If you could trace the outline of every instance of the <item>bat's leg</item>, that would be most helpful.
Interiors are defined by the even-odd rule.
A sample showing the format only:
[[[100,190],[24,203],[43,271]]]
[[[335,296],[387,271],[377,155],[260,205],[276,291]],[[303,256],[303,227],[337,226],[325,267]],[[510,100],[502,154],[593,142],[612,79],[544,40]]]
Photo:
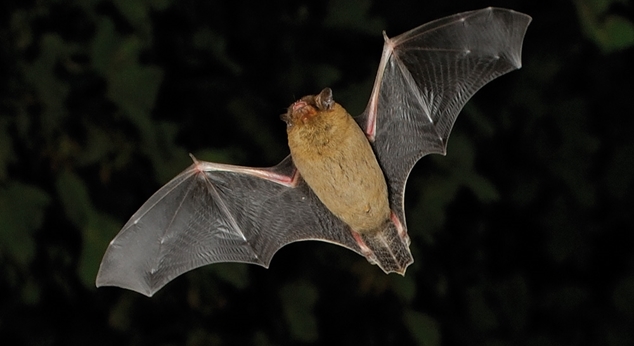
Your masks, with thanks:
[[[395,226],[396,229],[399,236],[407,246],[409,246],[411,242],[409,237],[398,217],[394,211],[391,211],[391,217],[390,215],[391,220]]]
[[[379,262],[376,258],[376,256],[372,250],[370,249],[362,238],[360,234],[353,230],[351,230],[353,237],[359,246],[362,253],[368,260],[371,264],[376,264]]]
[[[393,211],[390,216],[390,222],[385,222],[385,228],[377,232],[373,232],[366,234],[361,234],[352,230],[352,235],[359,247],[361,254],[365,256],[370,263],[378,265],[385,273],[398,273],[403,275],[408,265],[414,262],[409,249],[410,239],[402,223]]]

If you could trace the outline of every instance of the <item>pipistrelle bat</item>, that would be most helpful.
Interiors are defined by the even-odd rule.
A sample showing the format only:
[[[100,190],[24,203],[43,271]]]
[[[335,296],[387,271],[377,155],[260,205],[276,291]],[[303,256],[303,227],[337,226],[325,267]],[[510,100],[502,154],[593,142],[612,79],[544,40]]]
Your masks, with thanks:
[[[281,118],[286,122],[290,155],[277,165],[269,168],[252,168],[194,160],[193,164],[156,192],[129,220],[107,248],[97,276],[97,286],[119,286],[150,296],[178,275],[207,264],[219,262],[247,262],[267,267],[277,250],[289,243],[305,240],[320,240],[343,246],[364,256],[387,273],[403,273],[412,262],[404,212],[404,189],[410,170],[420,158],[430,153],[445,154],[447,139],[460,110],[475,92],[494,78],[521,67],[521,47],[531,17],[508,9],[487,8],[454,15],[430,22],[393,38],[384,37],[385,42],[379,68],[365,112],[354,118],[334,100],[332,89],[326,88],[316,95],[305,96],[292,104]]]

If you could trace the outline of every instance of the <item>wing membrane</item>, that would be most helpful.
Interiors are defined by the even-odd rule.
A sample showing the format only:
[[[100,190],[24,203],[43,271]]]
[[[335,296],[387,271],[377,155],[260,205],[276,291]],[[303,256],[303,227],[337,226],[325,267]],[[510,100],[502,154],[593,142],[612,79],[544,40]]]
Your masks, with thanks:
[[[293,188],[275,181],[263,178],[267,176],[292,177],[294,168],[289,157],[276,167],[265,169],[235,167],[203,162],[193,164],[154,194],[130,219],[108,247],[100,268],[97,279],[97,286],[115,285],[150,296],[178,275],[204,265],[219,262],[242,262],[256,264],[267,267],[276,251],[288,243],[304,240],[320,240],[334,243],[361,253],[346,225],[331,214],[320,202],[304,182],[300,180]]]
[[[504,74],[521,67],[521,50],[524,35],[531,18],[526,15],[510,10],[494,8],[485,9],[457,14],[428,23],[391,39],[386,36],[383,54],[371,98],[365,111],[356,119],[373,141],[373,146],[379,162],[386,176],[390,190],[390,204],[404,222],[403,203],[405,183],[412,168],[421,157],[431,153],[445,154],[446,144],[455,121],[460,111],[473,94],[488,82]]]

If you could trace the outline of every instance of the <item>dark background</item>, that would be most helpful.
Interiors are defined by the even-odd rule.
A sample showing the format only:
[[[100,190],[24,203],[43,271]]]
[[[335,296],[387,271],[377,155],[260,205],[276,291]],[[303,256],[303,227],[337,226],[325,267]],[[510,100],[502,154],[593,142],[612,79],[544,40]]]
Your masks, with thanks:
[[[634,72],[633,2],[627,0],[529,1],[310,1],[79,0],[73,1],[2,1],[0,12],[0,342],[5,345],[286,345],[291,344],[442,345],[634,345],[634,253],[632,200],[634,188]],[[407,185],[406,208],[415,262],[404,277],[384,274],[355,253],[326,243],[302,242],[285,247],[276,255],[269,270],[237,263],[206,266],[175,279],[151,299],[119,288],[94,288],[95,275],[107,244],[136,209],[165,182],[190,164],[188,151],[205,160],[255,166],[272,166],[287,155],[285,126],[278,117],[294,99],[332,86],[336,99],[354,115],[363,111],[380,58],[383,28],[390,37],[439,17],[492,5],[511,8],[533,16],[523,48],[523,68],[489,83],[465,106],[449,142],[448,155],[424,157],[415,168]]]

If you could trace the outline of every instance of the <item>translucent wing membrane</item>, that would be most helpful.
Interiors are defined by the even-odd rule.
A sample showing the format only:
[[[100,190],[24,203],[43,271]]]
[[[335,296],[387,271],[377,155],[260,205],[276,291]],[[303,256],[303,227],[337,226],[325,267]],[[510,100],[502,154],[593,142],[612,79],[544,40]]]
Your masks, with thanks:
[[[207,264],[219,262],[242,262],[268,266],[275,252],[284,245],[298,240],[321,240],[335,243],[361,253],[346,225],[335,217],[326,209],[303,181],[299,180],[293,188],[279,182],[290,181],[295,172],[290,157],[275,167],[263,169],[239,167],[203,162],[195,163],[160,189],[133,215],[107,249],[97,277],[97,286],[115,285],[150,296],[175,277],[190,270]]]
[[[423,156],[432,153],[445,154],[447,140],[459,112],[474,93],[487,83],[497,77],[521,67],[521,52],[524,35],[531,20],[529,16],[510,10],[494,8],[485,9],[457,14],[428,23],[391,39],[386,36],[382,58],[372,94],[366,110],[356,119],[373,142],[373,147],[388,182],[391,206],[404,224],[403,201],[406,180],[415,163]]]

